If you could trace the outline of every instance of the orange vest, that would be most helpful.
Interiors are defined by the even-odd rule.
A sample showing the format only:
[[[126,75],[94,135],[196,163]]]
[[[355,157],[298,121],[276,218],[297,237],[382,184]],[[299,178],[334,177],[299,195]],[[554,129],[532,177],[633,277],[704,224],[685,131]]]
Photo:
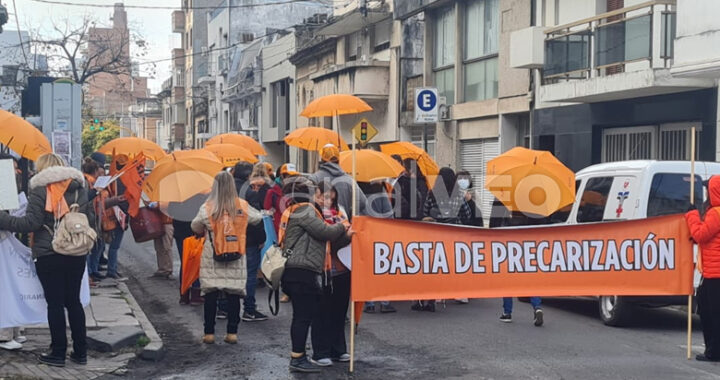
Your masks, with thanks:
[[[312,208],[315,212],[318,217],[324,222],[324,218],[322,214],[318,211],[316,207],[310,203],[305,202],[301,203],[294,204],[286,208],[282,215],[279,227],[278,236],[278,244],[283,247],[285,235],[288,224],[291,214],[295,212],[299,208],[303,206],[308,206]],[[331,268],[331,246],[330,242],[326,242],[326,247],[324,269],[329,271]]]
[[[219,220],[213,220],[212,215],[213,205],[208,202],[206,205],[206,212],[211,226],[212,242],[214,246],[216,255],[222,255],[228,253],[234,253],[245,254],[246,250],[246,237],[248,222],[248,202],[240,198],[236,198],[235,202],[237,210],[234,220],[230,221],[229,215],[225,215]]]

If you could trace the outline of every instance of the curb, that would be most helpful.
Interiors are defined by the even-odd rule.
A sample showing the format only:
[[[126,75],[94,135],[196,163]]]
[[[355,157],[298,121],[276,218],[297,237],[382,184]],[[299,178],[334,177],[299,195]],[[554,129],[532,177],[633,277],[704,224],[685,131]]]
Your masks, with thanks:
[[[144,331],[145,335],[150,339],[150,343],[143,348],[139,355],[143,359],[153,361],[157,361],[161,359],[164,354],[164,345],[162,339],[159,335],[150,321],[134,297],[125,283],[119,282],[117,286],[119,289],[128,295],[127,301],[140,325]]]

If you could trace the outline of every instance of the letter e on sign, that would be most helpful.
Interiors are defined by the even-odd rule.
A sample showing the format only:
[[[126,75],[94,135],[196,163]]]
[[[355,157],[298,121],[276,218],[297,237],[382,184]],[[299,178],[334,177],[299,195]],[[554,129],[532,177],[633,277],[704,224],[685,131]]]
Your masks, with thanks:
[[[439,106],[438,101],[438,93],[437,88],[417,88],[415,91],[415,123],[434,123],[438,122],[438,110]]]

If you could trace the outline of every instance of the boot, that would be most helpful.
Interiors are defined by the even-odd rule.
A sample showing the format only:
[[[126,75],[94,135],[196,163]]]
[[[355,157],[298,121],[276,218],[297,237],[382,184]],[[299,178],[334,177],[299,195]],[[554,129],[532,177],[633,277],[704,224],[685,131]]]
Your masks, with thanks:
[[[203,305],[204,303],[204,297],[201,296],[201,290],[197,288],[191,288],[190,291],[190,305]]]
[[[189,305],[190,303],[190,291],[188,291],[182,294],[181,295],[179,302],[182,305]]]
[[[228,333],[225,338],[224,341],[229,344],[237,344],[238,342],[238,338],[237,334],[232,334]]]
[[[214,334],[205,334],[203,337],[202,342],[205,344],[213,344],[215,343],[215,339]]]

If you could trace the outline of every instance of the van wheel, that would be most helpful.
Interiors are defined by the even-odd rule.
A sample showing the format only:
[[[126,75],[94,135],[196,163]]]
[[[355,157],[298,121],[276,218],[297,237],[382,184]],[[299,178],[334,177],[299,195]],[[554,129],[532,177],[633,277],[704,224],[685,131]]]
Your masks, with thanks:
[[[605,325],[618,327],[626,325],[631,316],[632,310],[632,306],[622,296],[599,296],[599,313],[602,320]]]

